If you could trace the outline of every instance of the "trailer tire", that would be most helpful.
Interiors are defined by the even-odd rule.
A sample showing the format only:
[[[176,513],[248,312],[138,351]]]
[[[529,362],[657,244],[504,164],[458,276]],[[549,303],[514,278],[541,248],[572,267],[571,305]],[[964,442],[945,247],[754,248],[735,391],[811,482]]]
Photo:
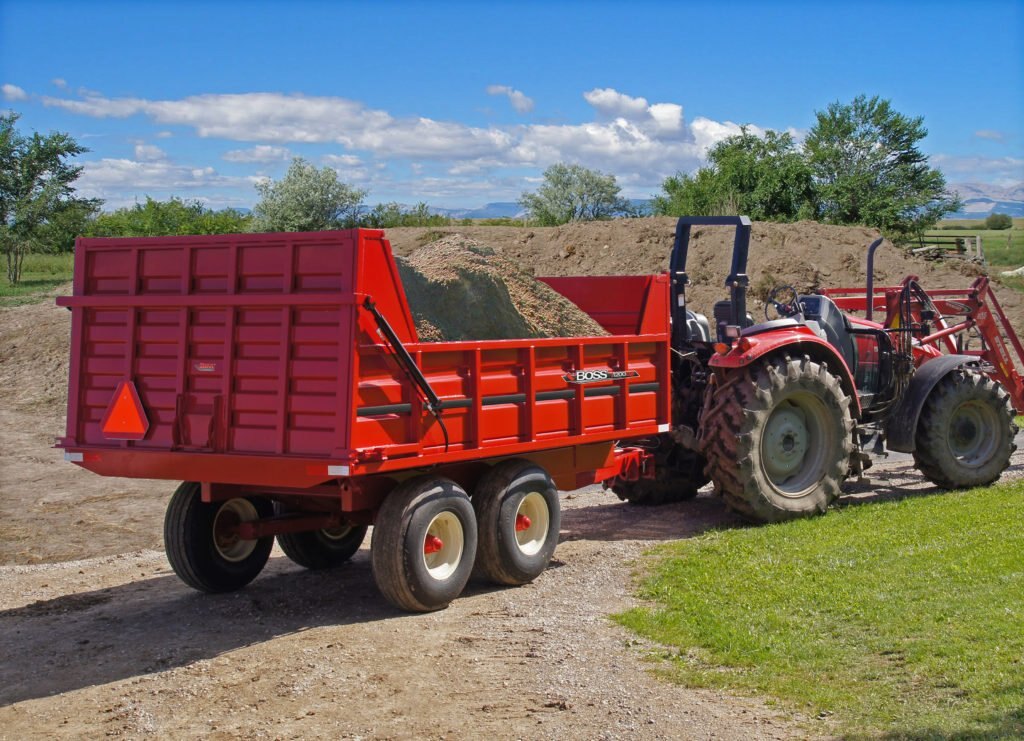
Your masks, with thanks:
[[[200,483],[184,481],[172,496],[165,515],[164,530],[165,551],[171,567],[185,584],[200,591],[215,593],[234,591],[250,583],[263,569],[273,546],[273,536],[253,540],[241,540],[231,533],[232,524],[273,516],[273,504],[263,497],[238,497],[223,501],[208,503],[202,501]]]
[[[824,513],[838,497],[854,451],[850,399],[826,366],[806,358],[775,357],[722,376],[714,393],[709,394],[701,425],[708,472],[728,506],[752,520],[774,522]]]
[[[544,469],[527,460],[508,460],[495,465],[479,482],[472,498],[478,526],[478,544],[475,569],[477,575],[499,585],[520,585],[532,581],[546,569],[557,545],[560,529],[560,506],[557,487]]]
[[[472,572],[477,546],[477,527],[472,505],[465,491],[454,482],[445,478],[424,476],[405,481],[386,497],[376,516],[371,547],[371,563],[376,584],[385,598],[399,608],[417,613],[443,609],[462,592]]]
[[[914,457],[916,466],[928,480],[943,488],[956,489],[988,485],[999,479],[1016,447],[1014,440],[1017,430],[1009,397],[1004,387],[986,376],[959,368],[943,377],[928,396],[922,409],[916,433]]]
[[[311,570],[317,570],[335,567],[348,562],[358,550],[366,535],[367,527],[348,525],[333,529],[324,529],[308,532],[282,534],[277,536],[278,545],[289,559],[298,565]]]

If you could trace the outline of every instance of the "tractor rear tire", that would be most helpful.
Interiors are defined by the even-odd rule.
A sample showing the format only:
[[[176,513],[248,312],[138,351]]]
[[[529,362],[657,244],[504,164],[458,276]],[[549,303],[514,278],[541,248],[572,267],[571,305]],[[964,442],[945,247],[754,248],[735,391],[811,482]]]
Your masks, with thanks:
[[[350,525],[334,529],[322,529],[318,531],[283,534],[277,536],[278,545],[289,559],[298,565],[311,570],[317,570],[335,567],[347,562],[358,550],[366,535],[367,527]]]
[[[439,477],[423,476],[405,481],[386,497],[376,516],[371,547],[371,563],[375,582],[385,598],[399,608],[414,612],[425,612],[443,609],[462,592],[472,572],[477,546],[477,527],[473,507],[465,491],[451,480]]]
[[[480,576],[498,585],[521,585],[533,581],[548,567],[558,542],[560,529],[560,505],[557,488],[548,473],[532,462],[524,460],[508,460],[498,464],[481,479],[472,497],[478,528],[478,543],[475,572]]]
[[[1014,440],[1017,430],[1009,397],[1002,386],[986,376],[961,369],[953,372],[941,379],[925,402],[918,423],[914,456],[915,464],[925,477],[942,488],[957,489],[988,485],[999,479],[1016,447]]]
[[[838,497],[854,451],[850,398],[843,390],[838,379],[828,371],[827,365],[804,358],[774,357],[723,376],[714,392],[708,394],[701,425],[708,474],[728,505],[742,515],[760,522],[775,522],[824,513]]]
[[[210,503],[202,502],[200,483],[184,482],[176,489],[167,508],[164,525],[165,550],[170,565],[185,584],[200,591],[215,593],[234,591],[245,586],[259,574],[267,563],[274,541],[273,536],[250,540],[239,539],[235,529],[239,523],[273,516],[273,503],[261,496],[240,497]]]

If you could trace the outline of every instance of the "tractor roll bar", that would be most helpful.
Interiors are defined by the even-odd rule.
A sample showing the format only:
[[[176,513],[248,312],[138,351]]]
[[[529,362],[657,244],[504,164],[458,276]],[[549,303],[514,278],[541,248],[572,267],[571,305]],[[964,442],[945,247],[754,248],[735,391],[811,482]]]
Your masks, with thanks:
[[[748,216],[683,216],[678,219],[670,262],[670,270],[672,282],[672,306],[673,326],[674,340],[685,337],[686,327],[686,317],[685,286],[690,282],[686,273],[686,267],[691,226],[735,226],[735,236],[730,274],[724,282],[730,290],[731,316],[730,323],[742,327],[746,317],[746,289],[750,280],[746,274],[751,228],[751,222]],[[680,344],[674,341],[675,347]]]

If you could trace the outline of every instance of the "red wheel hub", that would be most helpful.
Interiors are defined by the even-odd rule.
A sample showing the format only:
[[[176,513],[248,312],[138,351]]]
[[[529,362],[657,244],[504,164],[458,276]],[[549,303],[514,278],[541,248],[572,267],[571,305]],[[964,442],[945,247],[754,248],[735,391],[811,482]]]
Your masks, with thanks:
[[[516,518],[515,529],[518,533],[529,529],[532,523],[529,517],[523,514],[519,514]]]
[[[428,534],[425,539],[424,544],[424,554],[432,554],[440,551],[444,545],[442,540],[438,536]]]

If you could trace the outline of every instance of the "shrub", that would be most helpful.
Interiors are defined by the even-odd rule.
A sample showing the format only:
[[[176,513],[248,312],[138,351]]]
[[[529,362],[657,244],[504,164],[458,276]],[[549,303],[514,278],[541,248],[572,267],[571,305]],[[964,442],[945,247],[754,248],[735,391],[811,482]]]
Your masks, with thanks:
[[[992,213],[985,220],[985,229],[998,230],[1010,229],[1013,225],[1012,219],[1008,214]]]

